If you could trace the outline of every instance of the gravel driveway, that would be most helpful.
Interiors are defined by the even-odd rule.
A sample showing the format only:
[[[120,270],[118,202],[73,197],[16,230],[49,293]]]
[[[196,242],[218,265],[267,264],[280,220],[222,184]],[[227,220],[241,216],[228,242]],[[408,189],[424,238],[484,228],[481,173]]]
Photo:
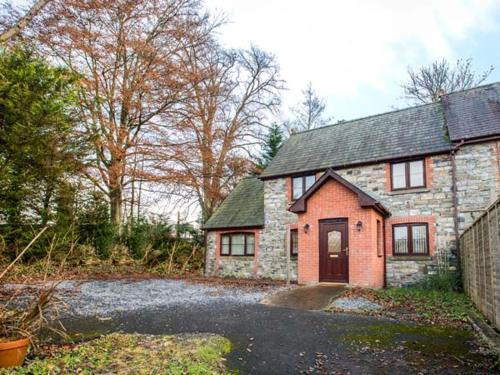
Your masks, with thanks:
[[[174,280],[145,280],[141,281],[118,281],[64,282],[59,286],[62,299],[67,303],[67,310],[63,322],[69,333],[80,334],[74,337],[90,337],[103,333],[118,332],[151,334],[200,333],[215,333],[226,337],[233,343],[233,349],[227,358],[227,365],[243,374],[397,374],[401,373],[452,374],[490,374],[496,372],[491,367],[491,361],[480,353],[472,335],[467,332],[443,331],[372,317],[295,309],[259,304],[260,300],[284,289],[278,286],[241,286],[193,283]]]
[[[68,313],[74,316],[96,316],[101,317],[120,312],[130,312],[143,309],[150,311],[162,308],[176,307],[189,309],[195,306],[208,306],[216,304],[228,304],[235,305],[254,304],[274,293],[285,289],[283,287],[273,286],[268,286],[264,288],[254,287],[243,288],[229,285],[206,284],[192,283],[185,281],[156,279],[158,280],[128,281],[89,281],[85,282],[71,281],[62,282],[58,287]]]

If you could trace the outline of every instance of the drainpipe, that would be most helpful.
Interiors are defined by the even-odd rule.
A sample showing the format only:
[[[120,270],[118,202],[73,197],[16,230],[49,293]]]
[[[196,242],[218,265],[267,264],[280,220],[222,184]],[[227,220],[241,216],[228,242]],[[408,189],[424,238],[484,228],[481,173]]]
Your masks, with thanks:
[[[459,149],[465,142],[464,139],[457,144],[452,147],[451,152],[452,174],[452,195],[454,222],[454,229],[456,245],[457,268],[460,271],[461,264],[460,259],[460,246],[459,239],[460,241],[459,226],[459,214],[458,207],[457,184],[457,179],[456,162],[455,157],[456,153]]]

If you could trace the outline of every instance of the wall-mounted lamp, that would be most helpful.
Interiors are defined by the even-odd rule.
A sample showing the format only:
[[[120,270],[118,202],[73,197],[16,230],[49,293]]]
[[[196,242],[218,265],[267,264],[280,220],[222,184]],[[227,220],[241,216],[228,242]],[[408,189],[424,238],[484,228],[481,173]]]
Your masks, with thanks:
[[[359,220],[356,224],[356,229],[359,231],[361,231],[363,226],[363,223],[360,221]]]
[[[307,233],[308,233],[310,226],[307,222],[303,227],[304,232]]]

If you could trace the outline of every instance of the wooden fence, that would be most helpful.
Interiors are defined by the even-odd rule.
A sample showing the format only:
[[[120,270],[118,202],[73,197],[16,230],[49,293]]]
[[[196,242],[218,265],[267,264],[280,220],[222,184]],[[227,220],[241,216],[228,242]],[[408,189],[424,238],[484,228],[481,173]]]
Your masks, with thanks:
[[[466,293],[472,300],[477,307],[496,328],[500,330],[500,197],[496,202],[489,207],[484,214],[473,223],[460,237],[460,250],[463,275],[464,287]]]

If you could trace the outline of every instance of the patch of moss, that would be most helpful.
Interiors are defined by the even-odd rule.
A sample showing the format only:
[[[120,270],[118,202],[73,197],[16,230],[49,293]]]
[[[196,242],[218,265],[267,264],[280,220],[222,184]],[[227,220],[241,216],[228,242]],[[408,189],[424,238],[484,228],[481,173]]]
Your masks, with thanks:
[[[49,357],[37,359],[27,363],[25,367],[9,370],[0,370],[0,374],[31,374],[38,375],[68,373],[88,374],[99,373],[142,374],[225,374],[230,373],[224,366],[224,356],[231,351],[231,343],[225,338],[214,335],[204,335],[156,336],[114,333],[79,345],[71,349],[62,349]]]
[[[407,360],[417,362],[429,358],[435,358],[443,356],[452,356],[457,358],[474,359],[477,355],[471,351],[468,342],[474,338],[470,332],[459,328],[439,326],[428,326],[405,323],[386,322],[370,325],[356,325],[344,324],[334,326],[336,338],[356,349],[367,348],[377,350],[402,350]]]

